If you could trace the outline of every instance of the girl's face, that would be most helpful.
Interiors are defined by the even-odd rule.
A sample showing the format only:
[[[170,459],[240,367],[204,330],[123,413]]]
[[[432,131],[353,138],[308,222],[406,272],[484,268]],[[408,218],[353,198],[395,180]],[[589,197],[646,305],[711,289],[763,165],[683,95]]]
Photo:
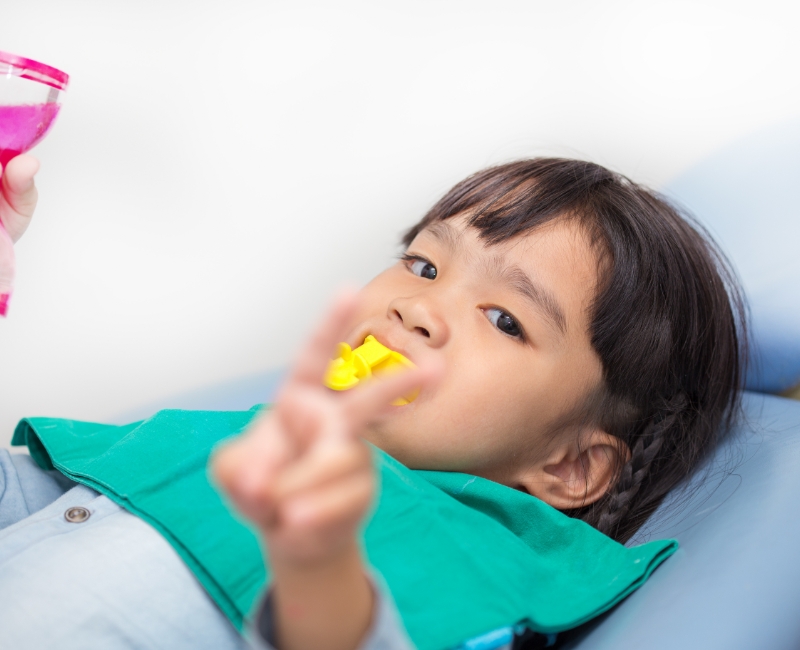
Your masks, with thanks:
[[[509,241],[487,246],[461,216],[430,225],[416,237],[401,260],[371,281],[362,291],[362,303],[346,342],[356,348],[368,334],[415,362],[437,355],[446,364],[445,378],[434,388],[424,389],[411,404],[394,408],[370,428],[365,438],[411,468],[468,472],[511,485],[545,454],[550,432],[598,386],[602,376],[602,364],[590,344],[588,314],[597,279],[597,259],[581,229],[572,221],[563,218]]]

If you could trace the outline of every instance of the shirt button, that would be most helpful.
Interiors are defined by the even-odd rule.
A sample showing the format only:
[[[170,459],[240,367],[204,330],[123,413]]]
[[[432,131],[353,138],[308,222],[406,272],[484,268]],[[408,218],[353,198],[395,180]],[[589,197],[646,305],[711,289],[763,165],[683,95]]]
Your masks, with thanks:
[[[71,523],[81,523],[87,520],[90,516],[90,511],[83,507],[73,507],[66,510],[64,514],[66,520]]]

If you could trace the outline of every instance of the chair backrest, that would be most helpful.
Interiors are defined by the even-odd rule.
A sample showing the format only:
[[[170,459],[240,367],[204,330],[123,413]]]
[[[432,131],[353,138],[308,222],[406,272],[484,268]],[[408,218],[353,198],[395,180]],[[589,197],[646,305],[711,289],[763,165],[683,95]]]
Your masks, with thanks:
[[[271,402],[285,374],[285,370],[279,369],[228,381],[204,388],[163,398],[159,400],[127,411],[114,418],[111,423],[125,424],[143,419],[162,409],[210,410],[247,410],[256,405]]]
[[[735,141],[686,172],[668,186],[665,193],[687,206],[718,240],[740,275],[751,310],[752,360],[747,385],[748,389],[764,392],[778,393],[800,383],[800,203],[797,199],[797,188],[800,175],[800,120],[775,126]]]
[[[800,492],[800,401],[748,393],[745,397],[745,419],[727,438],[704,468],[684,490],[676,490],[630,542],[639,543],[651,538],[677,537],[681,545],[678,552],[657,569],[646,584],[607,615],[587,625],[566,647],[572,650],[663,650],[679,648],[800,648],[800,626],[797,621],[800,598],[800,523],[798,499]]]

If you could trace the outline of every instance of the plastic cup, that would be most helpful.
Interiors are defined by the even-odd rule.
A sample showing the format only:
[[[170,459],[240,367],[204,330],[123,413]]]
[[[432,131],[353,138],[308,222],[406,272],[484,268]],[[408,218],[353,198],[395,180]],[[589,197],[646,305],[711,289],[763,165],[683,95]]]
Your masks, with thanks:
[[[30,149],[42,140],[51,127],[59,112],[63,95],[68,85],[69,75],[50,66],[28,59],[0,51],[0,162],[4,167],[11,158]]]
[[[63,95],[70,79],[67,74],[50,66],[12,54],[0,51],[0,164],[4,168],[12,158],[30,149],[43,139],[51,127],[59,112]],[[10,237],[0,221],[0,316],[6,315],[13,284],[15,266],[13,244]]]

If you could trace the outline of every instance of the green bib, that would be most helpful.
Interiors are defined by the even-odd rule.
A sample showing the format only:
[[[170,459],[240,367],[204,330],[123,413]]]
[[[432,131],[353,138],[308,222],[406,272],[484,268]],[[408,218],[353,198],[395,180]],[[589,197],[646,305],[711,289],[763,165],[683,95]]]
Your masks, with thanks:
[[[549,633],[570,629],[606,611],[642,584],[658,565],[677,549],[677,541],[664,539],[628,549],[580,521],[568,517],[534,497],[490,481],[465,474],[410,470],[377,449],[375,459],[381,494],[362,537],[368,561],[389,588],[409,636],[420,650],[444,650],[489,631],[522,622],[538,632]],[[255,531],[233,512],[207,476],[208,455],[219,442],[241,432],[258,412],[254,410],[241,412],[163,410],[145,421],[119,426],[46,418],[27,418],[18,424],[11,444],[26,445],[41,468],[57,469],[73,480],[92,487],[155,527],[174,547],[227,617],[240,629],[269,578]]]

